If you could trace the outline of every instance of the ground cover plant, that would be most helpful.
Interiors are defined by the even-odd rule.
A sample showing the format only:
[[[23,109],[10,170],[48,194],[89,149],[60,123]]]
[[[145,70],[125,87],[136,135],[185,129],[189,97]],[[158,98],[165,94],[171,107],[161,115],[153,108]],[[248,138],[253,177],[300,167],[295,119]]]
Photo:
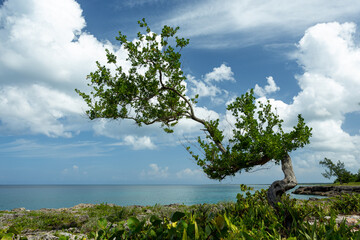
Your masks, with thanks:
[[[282,202],[278,204],[278,210],[273,209],[268,202],[265,189],[251,194],[247,186],[241,186],[242,193],[237,195],[237,201],[214,204],[204,204],[188,206],[182,205],[129,206],[125,207],[106,204],[92,205],[79,208],[73,208],[54,211],[46,210],[15,212],[7,212],[0,214],[0,219],[10,214],[18,214],[17,218],[9,218],[5,221],[1,219],[0,232],[0,239],[10,239],[21,236],[25,237],[29,229],[47,231],[51,229],[62,239],[70,239],[60,232],[70,232],[75,235],[80,234],[78,239],[98,239],[360,239],[359,223],[351,226],[344,222],[336,222],[336,217],[340,214],[360,214],[360,194],[343,195],[328,199],[310,200],[301,200],[291,199],[288,194],[282,197]],[[287,211],[292,219],[292,225],[288,227],[283,226]],[[33,221],[40,216],[44,217],[44,221]],[[77,224],[73,226],[63,223],[71,223],[73,221]]]

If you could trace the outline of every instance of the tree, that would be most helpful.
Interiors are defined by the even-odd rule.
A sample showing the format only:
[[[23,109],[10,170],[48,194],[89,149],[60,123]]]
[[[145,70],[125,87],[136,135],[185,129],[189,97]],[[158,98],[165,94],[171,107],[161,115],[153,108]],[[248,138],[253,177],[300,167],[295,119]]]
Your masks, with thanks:
[[[330,160],[332,159],[324,158],[324,160],[319,162],[319,164],[329,169],[325,169],[325,173],[321,174],[326,178],[330,179],[332,177],[336,177],[336,178],[334,182],[335,183],[339,182],[341,184],[351,182],[357,182],[360,176],[360,169],[358,173],[359,174],[353,174],[347,170],[346,171],[344,163],[339,160],[338,160],[337,164],[335,164]]]
[[[289,153],[294,150],[307,144],[311,135],[311,129],[304,123],[304,119],[298,114],[298,122],[291,132],[285,133],[282,128],[282,120],[272,111],[270,103],[259,103],[257,108],[253,90],[240,96],[232,103],[227,108],[236,118],[232,139],[226,140],[222,132],[219,128],[219,120],[206,120],[198,117],[194,107],[198,97],[190,98],[185,94],[185,87],[183,83],[186,79],[181,69],[180,51],[189,44],[189,40],[177,37],[176,34],[179,28],[164,26],[160,34],[153,33],[143,18],[139,23],[140,27],[145,28],[145,33],[138,32],[138,41],[128,41],[126,36],[119,32],[117,39],[124,49],[128,51],[128,60],[132,66],[126,74],[121,66],[117,66],[116,56],[106,49],[108,64],[113,64],[116,68],[115,72],[97,62],[98,69],[87,76],[91,81],[88,85],[94,89],[89,95],[76,89],[90,107],[87,113],[90,119],[100,118],[119,119],[130,119],[140,126],[161,123],[161,127],[170,134],[179,120],[184,118],[191,119],[201,124],[206,135],[205,139],[198,137],[198,143],[203,152],[203,158],[189,147],[187,149],[209,178],[221,180],[228,176],[244,171],[249,171],[255,166],[267,164],[270,160],[281,165],[285,176],[283,180],[275,181],[268,190],[268,201],[274,207],[284,192],[296,186],[297,182],[292,166],[292,162]],[[174,48],[170,43],[176,44]]]

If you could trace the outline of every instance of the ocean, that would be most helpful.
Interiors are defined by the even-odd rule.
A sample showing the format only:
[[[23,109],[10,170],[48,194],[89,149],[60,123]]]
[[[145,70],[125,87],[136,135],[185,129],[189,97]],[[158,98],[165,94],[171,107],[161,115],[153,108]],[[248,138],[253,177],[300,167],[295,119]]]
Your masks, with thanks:
[[[212,185],[0,185],[0,210],[9,210],[22,207],[31,210],[35,210],[43,208],[60,208],[71,207],[81,203],[101,204],[100,203],[114,204],[122,206],[137,205],[152,205],[159,204],[163,205],[172,204],[182,204],[189,205],[207,203],[217,203],[223,201],[236,201],[236,197],[240,190],[240,184],[214,184]],[[267,189],[270,185],[253,185],[249,184],[254,190]],[[293,198],[307,199],[314,196],[297,195],[291,194]]]

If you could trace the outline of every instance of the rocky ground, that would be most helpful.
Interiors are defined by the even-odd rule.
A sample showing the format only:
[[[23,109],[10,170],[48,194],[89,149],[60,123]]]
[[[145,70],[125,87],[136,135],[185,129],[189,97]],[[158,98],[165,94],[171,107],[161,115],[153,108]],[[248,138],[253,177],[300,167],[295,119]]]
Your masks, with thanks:
[[[49,209],[32,210],[28,210],[24,208],[17,208],[10,211],[2,211],[0,215],[0,230],[8,228],[9,226],[14,220],[26,217],[32,215],[29,218],[29,220],[33,218],[35,214],[39,214],[39,219],[42,216],[47,216],[48,213],[54,215],[64,213],[70,214],[74,214],[74,216],[78,222],[84,222],[90,218],[87,214],[81,214],[78,210],[87,208],[91,208],[96,205],[90,204],[80,204],[71,208]],[[21,234],[21,237],[25,237],[30,240],[45,239],[59,239],[61,235],[69,238],[67,239],[82,239],[86,238],[86,235],[81,233],[80,230],[74,222],[70,222],[68,225],[64,225],[57,227],[60,229],[48,230],[44,230],[24,229]],[[73,223],[74,227],[70,227]]]
[[[360,186],[324,186],[321,185],[317,186],[312,186],[300,187],[293,191],[294,194],[307,195],[314,195],[331,197],[346,193],[360,193]]]

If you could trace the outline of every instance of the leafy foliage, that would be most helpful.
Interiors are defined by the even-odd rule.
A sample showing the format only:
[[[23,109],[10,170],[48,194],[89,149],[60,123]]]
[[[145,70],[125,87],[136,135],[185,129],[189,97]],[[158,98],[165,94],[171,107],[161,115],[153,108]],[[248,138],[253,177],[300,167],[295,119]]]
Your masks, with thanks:
[[[326,178],[330,179],[332,177],[336,177],[334,183],[340,183],[340,184],[352,182],[360,182],[360,168],[357,174],[353,174],[349,171],[345,169],[345,165],[343,162],[339,161],[335,164],[330,160],[332,159],[324,158],[324,160],[319,162],[319,164],[327,168],[324,173],[321,174]]]
[[[224,137],[218,127],[219,121],[211,122],[211,128],[214,134],[209,134],[207,138],[214,141],[206,141],[199,138],[198,141],[200,145],[205,151],[205,156],[202,158],[190,151],[192,155],[210,178],[217,179],[222,179],[230,175],[234,175],[242,170],[249,171],[255,166],[264,164],[273,159],[277,164],[290,152],[309,143],[309,139],[311,135],[311,129],[304,123],[304,119],[298,114],[298,122],[291,132],[285,133],[282,128],[282,120],[272,111],[270,102],[264,103],[259,102],[257,107],[253,90],[251,90],[236,99],[233,103],[229,104],[227,108],[232,114],[237,119],[233,131],[233,136],[230,140],[225,152],[221,152],[216,143],[217,141],[221,142]]]
[[[116,67],[115,74],[112,74],[111,70],[97,62],[98,70],[88,75],[91,82],[90,86],[94,89],[90,96],[77,90],[76,90],[86,101],[90,108],[87,112],[90,119],[100,118],[125,119],[132,119],[140,126],[144,124],[148,125],[160,121],[167,131],[171,131],[170,128],[176,124],[179,119],[189,114],[188,99],[184,97],[185,86],[181,84],[185,78],[181,70],[180,56],[181,58],[180,50],[188,44],[190,41],[182,38],[175,37],[176,48],[169,46],[169,38],[174,37],[178,29],[164,26],[160,35],[153,33],[143,18],[143,21],[139,21],[139,26],[145,28],[146,32],[143,34],[139,32],[137,41],[128,41],[126,36],[119,32],[119,36],[116,38],[128,53],[127,61],[131,62],[132,66],[126,74],[121,66],[117,66],[117,60],[115,55],[108,50],[107,53],[108,64],[112,64]]]

